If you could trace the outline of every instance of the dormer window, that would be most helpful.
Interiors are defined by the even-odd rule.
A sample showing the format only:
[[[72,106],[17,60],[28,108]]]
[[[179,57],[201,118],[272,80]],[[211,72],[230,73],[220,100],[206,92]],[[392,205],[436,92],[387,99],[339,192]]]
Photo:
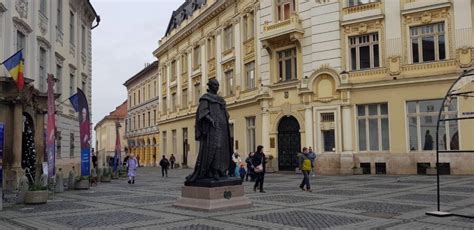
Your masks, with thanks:
[[[277,21],[284,21],[290,19],[292,13],[296,12],[296,0],[277,0],[276,5],[276,11]]]

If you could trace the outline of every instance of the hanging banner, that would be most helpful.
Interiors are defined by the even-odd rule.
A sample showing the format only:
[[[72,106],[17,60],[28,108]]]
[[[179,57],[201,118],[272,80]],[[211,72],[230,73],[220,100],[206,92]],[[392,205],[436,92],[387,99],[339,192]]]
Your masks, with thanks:
[[[3,160],[4,142],[4,130],[5,128],[4,123],[0,123],[0,210],[2,210],[3,194]]]
[[[70,97],[69,99],[74,108],[79,114],[80,137],[81,155],[81,176],[90,176],[90,141],[91,137],[90,120],[89,109],[87,99],[85,95],[82,90],[78,88],[77,93]]]
[[[48,178],[54,178],[55,176],[55,119],[55,109],[54,88],[54,84],[53,75],[49,74],[48,77],[48,95],[47,102],[48,106],[47,117],[47,131],[46,148],[48,168],[47,172]]]

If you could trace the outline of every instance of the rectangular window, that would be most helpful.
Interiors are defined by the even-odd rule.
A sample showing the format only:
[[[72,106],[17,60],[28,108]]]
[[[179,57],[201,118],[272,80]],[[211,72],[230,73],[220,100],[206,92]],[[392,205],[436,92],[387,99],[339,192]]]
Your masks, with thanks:
[[[290,19],[290,17],[295,11],[296,13],[296,1],[294,0],[277,0],[276,3],[276,12],[277,20],[280,21],[284,21]]]
[[[171,112],[175,112],[176,110],[176,93],[175,93],[171,95]]]
[[[137,118],[138,123],[136,124],[138,124],[137,128],[140,129],[141,128],[140,124],[141,126],[140,122],[141,124],[141,115],[138,115],[138,120]]]
[[[17,32],[17,51],[22,50],[20,49],[24,49],[26,48],[26,37],[22,32],[18,31]],[[25,55],[25,50],[23,51],[23,55]]]
[[[195,86],[194,84],[194,105],[196,105],[200,102],[199,101],[201,94],[201,89],[200,84],[196,84]]]
[[[75,88],[75,78],[74,73],[70,73],[70,80],[69,84],[70,96],[74,95],[76,91]]]
[[[177,152],[177,138],[176,134],[177,136],[176,130],[172,130],[172,154],[175,154],[176,156]]]
[[[296,48],[292,48],[290,49],[277,52],[278,68],[278,73],[279,81],[285,81],[295,79],[297,79],[297,65]]]
[[[255,117],[248,117],[246,118],[247,132],[247,152],[255,152],[256,148],[256,136]]]
[[[74,140],[75,138],[74,133],[70,133],[70,157],[74,157],[75,146],[74,142],[75,144],[75,140]]]
[[[157,119],[156,114],[156,110],[153,110],[153,124],[156,125]]]
[[[47,89],[46,84],[46,62],[46,50],[40,47],[40,52],[39,71],[39,90],[42,92],[46,92]]]
[[[165,98],[167,97],[163,98],[163,112],[166,113],[167,113],[168,108],[167,105],[167,98]]]
[[[165,131],[162,132],[163,144],[162,142],[163,148],[163,155],[169,154],[167,152],[167,132]]]
[[[436,133],[436,128],[438,121],[438,115],[439,111],[442,107],[442,99],[436,99],[434,100],[412,101],[407,102],[407,113],[409,137],[410,151],[431,151],[436,149],[436,140],[434,140]],[[439,136],[439,149],[444,150],[459,150],[459,144],[458,121],[446,121],[440,123]],[[456,118],[458,113],[457,108],[457,99],[452,99],[449,107],[444,107],[442,115],[442,119],[449,118]]]
[[[141,102],[141,93],[139,89],[138,91],[138,104],[142,103]]]
[[[412,61],[414,63],[419,63],[433,61],[445,60],[446,56],[445,37],[444,22],[439,23],[413,27],[410,28],[410,34]]]
[[[87,84],[85,79],[83,79],[82,84],[82,88],[81,88],[85,95],[87,95]]]
[[[55,136],[56,134],[56,144],[55,142],[56,146],[56,158],[60,159],[61,157],[62,144],[61,141],[62,140],[61,133],[60,131],[56,131]]]
[[[253,89],[256,87],[255,70],[255,62],[251,62],[245,65],[246,81],[246,89],[249,90]]]
[[[177,76],[177,67],[176,62],[174,59],[171,63],[171,80],[169,81],[173,81],[176,80]]]
[[[45,0],[40,0],[40,6],[39,10],[40,12],[43,16],[47,16],[47,1]]]
[[[234,27],[230,26],[224,29],[224,51],[226,51],[232,48],[233,48],[233,28]]]
[[[208,47],[207,45],[208,49],[208,59],[210,60],[214,58],[215,58],[215,39],[214,37],[210,37],[208,40]]]
[[[62,31],[63,23],[62,6],[62,0],[58,0],[57,3],[58,1],[57,8],[57,29],[61,31]]]
[[[153,82],[154,92],[154,99],[156,97],[157,93],[156,80]]]
[[[375,68],[379,67],[379,44],[378,33],[369,34],[365,35],[349,37],[350,61],[351,70],[358,70],[371,68]]]
[[[196,46],[193,51],[193,61],[194,69],[196,69],[200,67],[201,63],[200,46]]]
[[[143,113],[142,122],[142,128],[145,128],[146,126],[145,120],[146,121],[145,113]]]
[[[378,2],[381,0],[348,0],[348,5],[349,7],[361,5],[370,3],[374,2]]]
[[[62,92],[62,66],[60,65],[56,65],[56,75],[55,90],[56,92],[54,93],[58,93],[61,94]]]
[[[229,96],[234,95],[234,77],[233,70],[232,70],[225,72],[225,82],[226,96]]]
[[[182,99],[181,106],[182,108],[186,108],[187,107],[188,95],[188,91],[187,89],[183,89],[182,92]]]
[[[388,110],[388,106],[385,102],[384,104],[379,104],[357,105],[358,135],[359,151],[388,151],[390,148],[389,143]]]
[[[151,86],[152,85],[148,84],[148,89],[147,94],[148,98],[146,99],[150,100],[152,98],[151,95]]]
[[[151,125],[151,119],[150,112],[148,112],[148,127],[152,126]]]
[[[188,54],[183,54],[185,55],[182,55],[181,60],[181,72],[182,74],[187,73],[188,64],[187,55]]]
[[[69,24],[70,22],[69,29],[69,34],[70,44],[74,46],[75,44],[75,17],[74,12],[70,11],[70,17]]]
[[[81,48],[82,54],[86,55],[86,37],[87,33],[85,28],[86,27],[82,25],[81,28]]]

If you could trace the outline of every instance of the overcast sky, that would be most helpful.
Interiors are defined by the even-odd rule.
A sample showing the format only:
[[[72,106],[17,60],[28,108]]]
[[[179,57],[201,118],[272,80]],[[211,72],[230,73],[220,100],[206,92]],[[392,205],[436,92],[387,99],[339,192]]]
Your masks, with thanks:
[[[100,25],[92,31],[92,112],[93,116],[92,121],[94,125],[118,106],[127,99],[127,93],[123,83],[143,68],[145,63],[152,63],[155,59],[151,53],[158,47],[158,41],[164,34],[173,10],[177,9],[185,0],[90,0],[101,20]]]

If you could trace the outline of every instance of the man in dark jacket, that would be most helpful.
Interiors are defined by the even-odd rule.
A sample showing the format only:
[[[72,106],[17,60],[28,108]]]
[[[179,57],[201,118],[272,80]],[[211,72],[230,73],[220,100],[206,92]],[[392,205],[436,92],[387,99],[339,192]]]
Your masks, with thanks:
[[[161,165],[162,171],[162,177],[165,177],[166,174],[166,177],[168,177],[167,172],[168,168],[170,164],[170,163],[166,157],[166,156],[163,155],[163,157],[161,161],[159,163],[160,167]]]
[[[257,187],[258,187],[261,193],[266,193],[263,189],[264,176],[265,172],[265,168],[266,158],[264,153],[263,152],[263,146],[259,145],[255,154],[252,160],[252,163],[255,175],[255,184],[253,189],[256,193]]]

